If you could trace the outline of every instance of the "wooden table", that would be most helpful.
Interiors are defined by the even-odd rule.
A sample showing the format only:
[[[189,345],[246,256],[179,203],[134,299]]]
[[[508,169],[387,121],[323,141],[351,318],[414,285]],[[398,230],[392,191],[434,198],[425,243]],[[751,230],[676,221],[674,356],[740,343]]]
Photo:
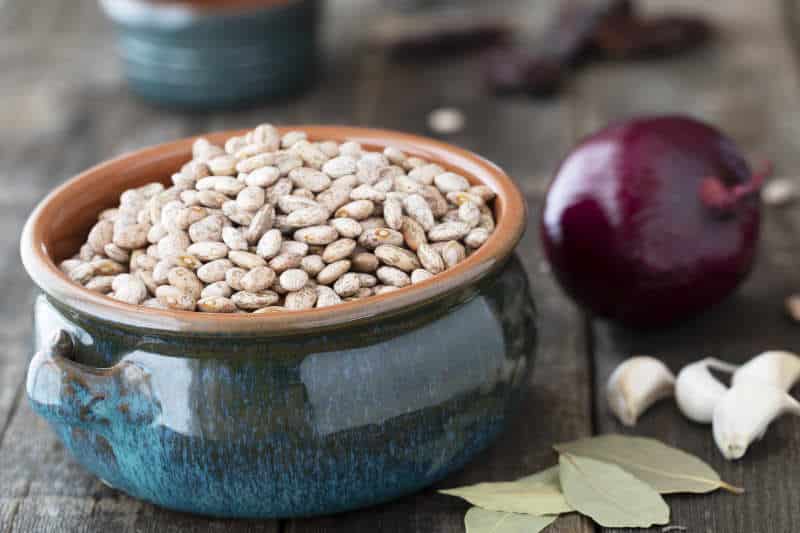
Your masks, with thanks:
[[[241,522],[198,518],[158,509],[108,489],[71,459],[46,424],[32,413],[24,396],[24,379],[30,350],[32,286],[18,259],[17,244],[21,227],[31,208],[49,189],[77,172],[104,159],[138,147],[212,130],[251,126],[260,123],[342,123],[377,126],[427,134],[426,116],[434,107],[455,106],[467,113],[467,129],[446,139],[480,153],[504,167],[517,180],[528,199],[532,214],[526,236],[520,247],[541,314],[542,333],[538,357],[522,413],[496,445],[440,486],[511,479],[553,464],[552,443],[598,433],[615,431],[656,437],[701,456],[718,469],[726,480],[748,488],[745,496],[718,493],[704,497],[669,497],[674,524],[693,532],[791,532],[800,520],[800,421],[782,419],[740,462],[725,462],[716,450],[708,428],[689,424],[669,401],[656,406],[634,430],[623,429],[609,414],[602,396],[609,370],[630,354],[645,353],[662,356],[675,371],[691,360],[711,355],[739,362],[767,348],[800,349],[800,327],[785,318],[782,298],[800,287],[795,258],[800,252],[800,207],[766,209],[760,258],[756,270],[735,296],[711,312],[678,327],[646,333],[625,330],[582,314],[556,287],[541,256],[535,224],[547,181],[559,158],[579,136],[615,118],[640,113],[684,111],[715,123],[735,138],[753,160],[766,157],[775,161],[779,174],[796,178],[800,157],[800,101],[794,4],[778,0],[646,1],[651,11],[679,8],[703,12],[717,23],[722,35],[714,46],[689,58],[653,63],[596,65],[582,72],[560,98],[542,103],[523,98],[497,99],[484,94],[474,58],[420,64],[394,64],[364,43],[363,18],[377,9],[370,0],[338,0],[328,4],[328,67],[320,86],[300,98],[240,112],[186,115],[152,108],[128,94],[112,50],[112,33],[93,1],[0,0],[0,288],[0,528],[2,532],[110,531],[125,532],[219,531],[318,532],[459,532],[467,505],[431,490],[364,511],[308,520]],[[588,532],[600,529],[587,520],[568,515],[547,531]],[[526,22],[539,27],[557,2],[529,1]]]

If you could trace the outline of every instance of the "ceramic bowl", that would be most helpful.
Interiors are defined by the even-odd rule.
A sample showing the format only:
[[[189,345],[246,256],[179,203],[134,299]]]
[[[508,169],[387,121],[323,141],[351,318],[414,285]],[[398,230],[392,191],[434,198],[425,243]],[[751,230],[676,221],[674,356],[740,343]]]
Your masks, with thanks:
[[[298,92],[313,80],[317,69],[319,0],[171,0],[155,2],[151,0],[101,0],[102,7],[114,24],[118,34],[118,48],[131,90],[148,100],[166,106],[204,109],[211,108],[236,107]]]
[[[512,253],[525,227],[526,211],[521,193],[499,168],[470,152],[428,139],[386,131],[340,127],[299,126],[314,139],[354,140],[373,150],[390,145],[436,162],[496,191],[496,230],[486,244],[460,264],[432,279],[394,292],[324,309],[255,315],[227,315],[158,310],[121,303],[71,283],[55,265],[75,252],[101,209],[115,205],[123,190],[169,176],[190,158],[191,138],[135,152],[96,167],[68,181],[44,199],[29,218],[20,242],[25,268],[41,290],[35,306],[35,342],[38,351],[28,368],[27,391],[33,409],[47,420],[76,459],[105,482],[133,496],[171,509],[227,517],[293,517],[333,513],[378,503],[421,489],[461,467],[495,439],[517,404],[534,356],[535,317],[526,274]],[[240,132],[209,135],[216,143]]]

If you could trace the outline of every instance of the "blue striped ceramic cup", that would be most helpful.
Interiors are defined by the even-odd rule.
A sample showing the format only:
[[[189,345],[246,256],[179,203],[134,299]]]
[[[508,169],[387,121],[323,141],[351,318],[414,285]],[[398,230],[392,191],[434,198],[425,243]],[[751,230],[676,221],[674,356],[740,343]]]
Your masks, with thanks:
[[[313,80],[316,69],[318,44],[317,27],[319,12],[319,0],[253,0],[233,2],[155,2],[144,0],[100,0],[101,6],[118,29],[118,46],[128,81],[132,90],[149,101],[167,106],[203,109],[241,106],[300,91]]]

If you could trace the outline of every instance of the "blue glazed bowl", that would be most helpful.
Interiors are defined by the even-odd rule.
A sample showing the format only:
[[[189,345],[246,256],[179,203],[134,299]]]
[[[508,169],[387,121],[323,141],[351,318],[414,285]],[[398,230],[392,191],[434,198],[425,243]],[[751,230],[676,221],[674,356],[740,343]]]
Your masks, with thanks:
[[[486,244],[457,266],[425,282],[381,296],[308,311],[232,316],[157,310],[124,304],[72,284],[55,265],[75,250],[99,211],[116,203],[121,191],[161,176],[165,179],[190,156],[191,139],[140,151],[89,170],[50,194],[31,215],[20,242],[24,265],[42,291],[35,304],[35,341],[38,350],[30,365],[26,390],[34,410],[47,420],[76,459],[105,482],[137,498],[180,511],[227,517],[293,517],[334,513],[375,504],[421,489],[460,468],[495,439],[513,412],[533,359],[536,322],[526,274],[512,253],[526,222],[521,194],[502,171],[474,154],[427,139],[377,130],[328,127],[301,127],[314,139],[355,140],[372,149],[392,145],[445,166],[496,190],[497,229]],[[234,133],[211,136],[218,143]]]
[[[167,106],[202,109],[236,107],[298,92],[312,81],[317,69],[319,0],[288,0],[238,1],[240,5],[212,7],[178,3],[155,3],[145,0],[101,0],[101,5],[116,27],[118,35],[118,47],[130,88],[148,101]]]

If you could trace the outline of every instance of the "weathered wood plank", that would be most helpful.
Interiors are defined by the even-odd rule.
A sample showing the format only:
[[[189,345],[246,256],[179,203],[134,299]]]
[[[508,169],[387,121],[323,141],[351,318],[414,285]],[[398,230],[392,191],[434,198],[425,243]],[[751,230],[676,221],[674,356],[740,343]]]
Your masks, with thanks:
[[[188,115],[154,108],[129,95],[114,56],[108,53],[111,34],[107,31],[87,31],[102,20],[94,0],[83,0],[57,21],[54,35],[44,43],[33,42],[35,35],[17,37],[16,46],[0,55],[5,75],[0,83],[0,94],[8,105],[0,108],[0,122],[17,125],[13,130],[0,130],[0,184],[15,193],[0,199],[3,227],[11,229],[0,234],[0,267],[0,282],[6,292],[0,306],[1,337],[5,350],[0,356],[0,511],[0,531],[179,531],[279,531],[278,521],[243,522],[204,519],[161,510],[108,489],[70,458],[44,421],[35,416],[21,393],[30,346],[30,318],[19,309],[30,309],[31,285],[16,257],[17,240],[23,222],[33,205],[53,186],[77,172],[103,160],[140,147],[214,129],[250,126],[261,121],[301,123],[323,116],[324,121],[350,122],[352,72],[350,64],[334,63],[334,71],[345,76],[290,102],[280,102],[241,112],[211,115]],[[342,51],[350,41],[340,38],[330,52],[337,57],[349,57]],[[32,20],[34,7],[15,0],[28,20]]]
[[[496,100],[485,95],[476,58],[421,65],[389,64],[374,52],[365,58],[370,101],[360,118],[364,124],[429,135],[425,119],[431,110],[441,106],[456,106],[468,116],[465,130],[444,140],[476,151],[504,167],[520,184],[527,194],[531,208],[531,220],[519,251],[530,277],[541,318],[539,352],[521,415],[495,445],[462,471],[441,483],[440,488],[483,481],[512,479],[555,463],[550,447],[553,442],[587,435],[591,432],[590,397],[590,378],[582,318],[555,288],[550,277],[543,272],[536,221],[545,179],[572,138],[569,108],[563,101],[535,104],[527,100]],[[463,517],[468,506],[461,501],[439,495],[429,489],[418,494],[375,508],[328,518],[290,521],[287,530],[298,533],[345,531],[463,532]],[[592,531],[590,524],[576,517],[566,517],[558,521],[551,531]],[[562,395],[565,389],[571,390],[569,396]],[[547,7],[542,4],[537,8],[541,12]]]
[[[662,357],[675,372],[687,363],[709,355],[733,361],[744,360],[768,348],[798,349],[798,329],[783,316],[782,299],[798,287],[793,257],[798,253],[800,220],[796,209],[766,210],[762,238],[761,256],[754,272],[733,297],[706,314],[662,331],[634,332],[599,320],[594,323],[596,374],[595,410],[599,432],[620,432],[653,436],[696,454],[710,462],[730,482],[746,486],[748,493],[739,497],[724,493],[701,497],[669,497],[674,525],[688,526],[691,531],[792,531],[799,508],[793,496],[800,487],[800,426],[793,420],[783,420],[771,428],[762,442],[755,444],[744,460],[727,463],[716,450],[709,428],[686,422],[672,402],[664,402],[646,414],[634,430],[623,429],[608,412],[603,385],[615,365],[633,354],[646,353]],[[779,1],[755,3],[739,0],[720,6],[687,1],[669,3],[668,9],[680,8],[704,13],[721,27],[721,39],[714,47],[694,57],[659,63],[597,67],[578,82],[580,116],[585,118],[580,128],[587,132],[608,120],[637,113],[682,112],[693,114],[720,126],[736,140],[754,163],[765,156],[774,160],[779,173],[794,177],[800,156],[797,126],[791,122],[800,110],[796,70],[783,28]],[[662,9],[662,3],[649,2],[653,10]]]

